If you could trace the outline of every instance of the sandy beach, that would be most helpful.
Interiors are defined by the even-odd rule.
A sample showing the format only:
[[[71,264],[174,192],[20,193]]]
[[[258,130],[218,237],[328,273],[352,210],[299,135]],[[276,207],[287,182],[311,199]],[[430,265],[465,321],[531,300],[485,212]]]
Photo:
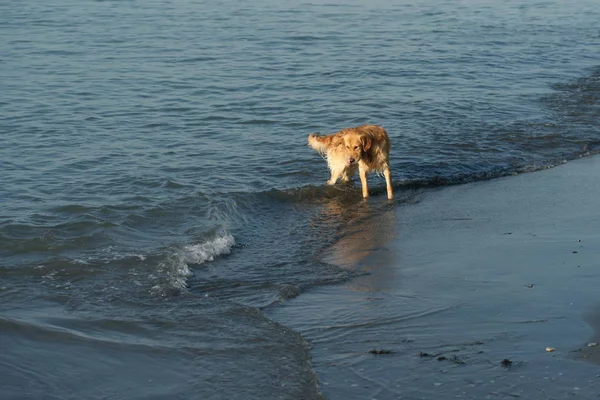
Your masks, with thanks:
[[[409,203],[364,221],[321,256],[323,260],[355,271],[359,276],[341,285],[318,287],[270,311],[272,318],[298,331],[312,346],[311,354],[323,394],[329,399],[495,399],[514,398],[537,399],[600,398],[600,321],[599,260],[597,250],[600,245],[600,157],[595,156],[567,163],[551,169],[488,181],[442,188],[399,192],[396,197]],[[383,196],[376,196],[371,202],[384,202]]]

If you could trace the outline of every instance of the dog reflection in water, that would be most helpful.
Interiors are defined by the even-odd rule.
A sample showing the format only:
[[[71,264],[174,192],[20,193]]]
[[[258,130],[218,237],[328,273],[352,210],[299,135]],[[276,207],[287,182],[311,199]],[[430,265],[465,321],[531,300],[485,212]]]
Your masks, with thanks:
[[[399,256],[394,241],[397,236],[397,209],[385,203],[377,203],[365,202],[353,196],[340,196],[323,199],[321,205],[321,212],[313,217],[312,222],[314,229],[320,231],[325,227],[336,227],[338,238],[332,245],[323,250],[319,258],[326,263],[335,265],[343,269],[358,272],[358,276],[346,283],[347,287],[355,291],[366,292],[388,290],[395,288]]]

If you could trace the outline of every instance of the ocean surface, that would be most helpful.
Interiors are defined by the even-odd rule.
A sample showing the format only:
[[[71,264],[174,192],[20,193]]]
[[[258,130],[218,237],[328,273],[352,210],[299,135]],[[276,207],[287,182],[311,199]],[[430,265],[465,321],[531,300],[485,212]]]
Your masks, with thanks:
[[[600,4],[597,0],[561,1],[315,1],[144,1],[6,0],[0,3],[0,395],[4,399],[189,399],[320,399],[319,378],[310,361],[310,345],[298,333],[269,317],[269,311],[315,287],[354,279],[354,272],[324,262],[320,254],[360,222],[378,218],[412,200],[413,192],[541,169],[600,151]],[[391,160],[396,201],[385,201],[383,177],[371,177],[372,196],[366,205],[361,199],[359,184],[328,187],[326,162],[305,144],[309,132],[327,133],[366,123],[384,125],[392,140]]]

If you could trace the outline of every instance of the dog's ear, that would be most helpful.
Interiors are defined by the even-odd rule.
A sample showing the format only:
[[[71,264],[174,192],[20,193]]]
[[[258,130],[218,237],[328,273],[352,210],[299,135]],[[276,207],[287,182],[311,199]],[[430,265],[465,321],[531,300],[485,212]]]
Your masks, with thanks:
[[[361,141],[363,148],[364,151],[368,151],[371,147],[372,143],[372,139],[370,137],[364,136],[361,139]]]

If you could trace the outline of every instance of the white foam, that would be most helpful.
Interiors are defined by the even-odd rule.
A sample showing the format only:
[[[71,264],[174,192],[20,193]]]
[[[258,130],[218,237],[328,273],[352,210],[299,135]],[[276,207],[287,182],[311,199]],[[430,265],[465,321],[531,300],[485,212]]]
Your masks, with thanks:
[[[218,236],[213,239],[204,243],[193,245],[184,246],[184,258],[186,263],[201,264],[207,261],[213,261],[216,256],[230,253],[231,248],[235,242],[233,236],[225,232],[221,232]]]
[[[185,290],[187,286],[187,279],[194,274],[188,265],[193,264],[202,264],[206,262],[213,261],[216,256],[230,253],[232,247],[235,243],[234,237],[223,230],[215,237],[205,242],[197,244],[184,246],[182,250],[177,250],[174,254],[159,264],[158,269],[161,274],[162,282],[152,287],[152,292],[164,296],[172,289],[179,291]]]

